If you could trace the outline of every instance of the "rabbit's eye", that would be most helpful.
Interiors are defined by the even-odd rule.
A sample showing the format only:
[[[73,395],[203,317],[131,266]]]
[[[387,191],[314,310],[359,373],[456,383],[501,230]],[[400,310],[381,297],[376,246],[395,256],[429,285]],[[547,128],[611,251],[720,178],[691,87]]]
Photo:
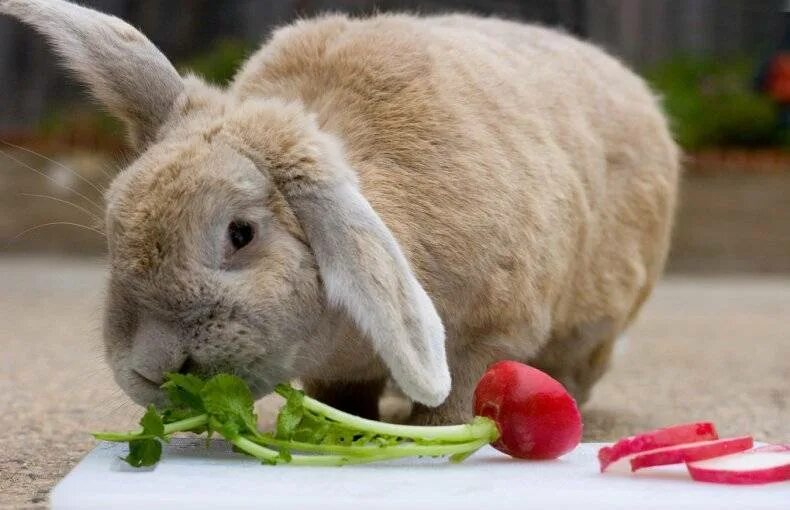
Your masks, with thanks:
[[[252,225],[244,221],[232,221],[228,227],[228,233],[230,241],[235,250],[238,250],[249,244],[254,239],[254,229]]]

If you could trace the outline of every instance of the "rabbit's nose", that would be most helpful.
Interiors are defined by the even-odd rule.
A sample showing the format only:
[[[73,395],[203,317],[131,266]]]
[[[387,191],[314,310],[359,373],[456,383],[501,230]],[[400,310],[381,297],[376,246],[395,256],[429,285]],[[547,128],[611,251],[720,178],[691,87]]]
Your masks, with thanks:
[[[131,368],[139,375],[154,384],[161,385],[164,381],[164,375],[169,372],[180,372],[189,359],[188,353],[184,347],[181,337],[174,327],[158,319],[148,317],[141,320],[132,340],[131,361]]]

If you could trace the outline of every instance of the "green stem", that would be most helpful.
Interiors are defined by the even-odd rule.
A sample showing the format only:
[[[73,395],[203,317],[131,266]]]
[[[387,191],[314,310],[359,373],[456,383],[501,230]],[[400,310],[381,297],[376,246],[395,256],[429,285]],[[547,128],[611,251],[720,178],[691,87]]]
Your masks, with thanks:
[[[208,414],[203,414],[188,418],[175,422],[165,424],[164,429],[165,436],[177,432],[191,431],[193,429],[206,425],[208,418]]]
[[[167,436],[177,432],[186,432],[204,426],[208,420],[206,413],[170,423],[164,425],[164,435]],[[99,440],[118,442],[123,442],[138,439],[154,438],[155,436],[148,434],[143,435],[143,428],[136,431],[132,431],[124,433],[104,432],[93,433],[94,437]]]
[[[284,462],[280,457],[280,453],[260,445],[246,437],[241,436],[229,441],[240,450],[245,452],[263,461],[270,463],[275,463]],[[294,455],[289,463],[296,465],[329,466],[338,466],[348,463],[347,459],[341,456],[329,455],[314,456]]]
[[[268,435],[261,435],[250,440],[259,444],[304,452],[326,454],[335,454],[345,457],[385,459],[413,456],[422,456],[429,457],[461,454],[475,451],[489,443],[486,438],[460,443],[428,445],[410,443],[388,446],[349,446],[316,444],[293,441],[278,440]]]
[[[338,445],[324,444],[307,443],[290,440],[283,440],[277,439],[268,434],[262,434],[255,437],[249,438],[254,442],[261,445],[275,447],[279,449],[294,450],[303,452],[314,453],[349,455],[361,455],[357,451],[364,447],[351,447]]]
[[[426,441],[467,442],[479,439],[494,441],[499,437],[499,432],[494,422],[488,418],[478,417],[470,424],[446,426],[418,426],[402,425],[380,422],[359,417],[339,410],[305,395],[303,399],[303,404],[305,408],[318,414],[359,431]]]

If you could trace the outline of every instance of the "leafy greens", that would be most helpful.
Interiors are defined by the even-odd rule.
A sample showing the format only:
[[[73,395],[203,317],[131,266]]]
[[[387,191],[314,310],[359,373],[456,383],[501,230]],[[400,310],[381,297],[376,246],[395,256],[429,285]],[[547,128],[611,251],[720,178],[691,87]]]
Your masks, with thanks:
[[[258,430],[253,397],[245,381],[233,375],[219,374],[205,380],[191,374],[168,374],[163,388],[170,403],[161,411],[150,405],[140,421],[141,430],[125,433],[94,433],[96,439],[129,443],[129,454],[123,459],[134,467],[151,466],[161,459],[163,442],[167,442],[175,433],[186,432],[209,435],[218,434],[233,445],[235,450],[254,457],[266,464],[290,463],[300,465],[339,465],[365,463],[414,456],[450,456],[451,461],[461,461],[489,442],[496,440],[499,434],[495,424],[487,418],[477,417],[471,424],[439,427],[424,427],[390,424],[357,417],[326,405],[307,396],[301,391],[286,384],[277,385],[276,392],[285,398],[285,403],[280,410],[273,435]]]

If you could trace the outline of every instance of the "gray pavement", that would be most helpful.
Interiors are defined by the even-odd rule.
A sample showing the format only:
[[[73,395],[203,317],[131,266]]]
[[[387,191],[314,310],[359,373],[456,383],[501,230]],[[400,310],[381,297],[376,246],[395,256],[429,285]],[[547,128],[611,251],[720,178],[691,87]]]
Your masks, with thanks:
[[[790,441],[790,278],[672,277],[663,281],[620,347],[612,370],[602,379],[585,411],[585,437],[589,440],[606,440],[649,427],[705,419],[715,420],[722,434],[753,433],[759,440]],[[100,339],[103,263],[95,260],[18,256],[0,258],[0,445],[0,507],[44,506],[49,489],[94,445],[88,430],[132,427],[140,413],[115,386],[102,358]],[[271,414],[271,403],[263,403],[262,412]]]

